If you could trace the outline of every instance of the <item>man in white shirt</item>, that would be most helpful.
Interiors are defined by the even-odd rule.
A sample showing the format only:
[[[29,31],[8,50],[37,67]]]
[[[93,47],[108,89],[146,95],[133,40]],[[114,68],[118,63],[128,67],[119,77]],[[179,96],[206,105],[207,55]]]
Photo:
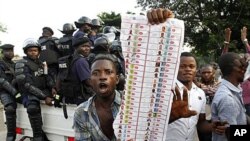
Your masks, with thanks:
[[[226,127],[222,126],[215,126],[215,123],[209,123],[207,122],[205,117],[206,117],[205,111],[206,99],[204,91],[198,87],[193,83],[194,78],[196,74],[197,64],[195,57],[191,53],[187,52],[183,52],[181,55],[180,59],[180,63],[179,70],[177,78],[178,79],[176,83],[179,90],[181,94],[181,98],[182,96],[184,100],[184,93],[182,93],[184,89],[186,89],[188,94],[187,98],[189,109],[197,112],[197,115],[188,117],[186,118],[180,118],[176,120],[171,119],[171,116],[169,122],[168,130],[166,134],[168,135],[166,141],[193,141],[195,140],[196,130],[198,130],[202,133],[207,133],[211,132],[215,130],[219,133],[224,133]]]
[[[194,78],[196,74],[197,63],[196,62],[195,58],[192,54],[187,52],[183,52],[181,55],[180,62],[179,70],[177,78],[178,79],[176,84],[180,91],[182,96],[183,89],[187,89],[188,97],[189,109],[191,110],[195,110],[197,113],[197,115],[186,118],[181,118],[177,120],[174,121],[170,118],[167,134],[167,141],[171,140],[182,141],[193,141],[195,138],[196,127],[199,127],[198,128],[203,126],[206,120],[205,119],[205,111],[206,99],[204,91],[202,90],[193,83]],[[209,125],[208,122],[207,125]]]

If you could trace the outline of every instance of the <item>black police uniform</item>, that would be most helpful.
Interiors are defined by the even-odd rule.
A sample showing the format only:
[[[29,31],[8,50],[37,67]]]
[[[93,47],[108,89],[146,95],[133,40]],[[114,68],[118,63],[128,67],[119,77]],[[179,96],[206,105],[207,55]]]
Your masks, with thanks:
[[[41,46],[41,50],[39,58],[42,62],[46,61],[47,64],[49,69],[49,72],[53,77],[55,81],[56,77],[58,70],[57,66],[58,66],[57,62],[59,57],[60,57],[60,52],[57,47],[58,42],[58,38],[54,37],[40,37],[38,41],[38,42]]]
[[[27,57],[22,58],[24,59],[18,61],[15,66],[15,71],[16,77],[22,98],[22,102],[27,109],[27,111],[30,122],[33,132],[33,140],[36,141],[41,141],[46,140],[46,137],[42,129],[42,120],[40,104],[40,100],[44,100],[47,97],[52,97],[51,93],[51,89],[55,86],[55,83],[51,75],[46,74],[43,63],[38,59],[37,60],[33,60]]]
[[[60,57],[62,57],[73,54],[74,52],[74,48],[72,46],[72,40],[73,36],[71,35],[65,35],[59,39],[58,48],[60,53]]]
[[[17,90],[15,88],[12,84],[12,83],[14,79],[14,62],[4,57],[0,60],[0,97],[1,101],[4,106],[5,113],[6,119],[7,131],[7,135],[6,140],[9,141],[15,141],[16,135],[16,130],[15,132],[16,126],[16,110],[17,106],[16,104],[15,95],[17,94]],[[4,50],[7,49],[12,49],[14,46],[10,44],[6,44],[0,47]]]
[[[74,48],[72,46],[72,42],[73,34],[75,30],[74,26],[73,25],[69,23],[65,23],[63,26],[63,30],[58,30],[64,34],[63,37],[60,38],[58,43],[58,47],[60,55],[60,57],[62,57],[73,54],[74,52]]]
[[[113,41],[111,46],[110,49],[110,53],[115,55],[117,58],[119,66],[118,71],[119,75],[120,73],[119,78],[119,83],[117,85],[116,89],[122,91],[125,89],[125,64],[124,57],[122,53],[122,51],[121,42],[118,40],[114,40],[116,41]]]

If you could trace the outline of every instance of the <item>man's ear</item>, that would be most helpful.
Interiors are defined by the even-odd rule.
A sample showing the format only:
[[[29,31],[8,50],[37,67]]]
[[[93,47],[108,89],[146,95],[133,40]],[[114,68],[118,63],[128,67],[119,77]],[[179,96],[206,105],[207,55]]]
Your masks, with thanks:
[[[120,75],[116,75],[116,84],[118,84],[120,80]]]

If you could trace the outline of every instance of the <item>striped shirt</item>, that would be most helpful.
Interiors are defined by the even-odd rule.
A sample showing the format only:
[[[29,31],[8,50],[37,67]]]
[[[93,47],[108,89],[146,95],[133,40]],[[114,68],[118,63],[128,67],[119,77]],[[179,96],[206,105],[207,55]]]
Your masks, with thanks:
[[[90,97],[89,100],[79,105],[76,110],[74,116],[74,123],[75,137],[75,141],[114,141],[116,140],[115,136],[110,140],[102,131],[99,119],[95,106],[94,100],[96,96],[92,96],[94,97]],[[121,103],[121,95],[117,90],[116,93],[114,101],[111,107],[113,118],[114,120],[119,110]]]

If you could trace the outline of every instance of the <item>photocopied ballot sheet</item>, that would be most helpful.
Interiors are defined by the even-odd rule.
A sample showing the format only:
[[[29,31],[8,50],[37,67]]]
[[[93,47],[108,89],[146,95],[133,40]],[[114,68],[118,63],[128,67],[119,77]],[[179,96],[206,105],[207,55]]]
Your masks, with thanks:
[[[113,125],[117,139],[124,141],[131,139],[138,141],[165,141],[172,101],[172,94],[171,89],[175,87],[175,82],[178,72],[180,56],[182,50],[184,37],[184,21],[173,18],[170,18],[164,23],[157,25],[150,25],[146,17],[141,15],[136,16],[134,15],[122,16],[121,33],[120,39],[122,43],[122,48],[125,61],[126,71],[126,81],[125,92],[119,112],[113,124]]]

